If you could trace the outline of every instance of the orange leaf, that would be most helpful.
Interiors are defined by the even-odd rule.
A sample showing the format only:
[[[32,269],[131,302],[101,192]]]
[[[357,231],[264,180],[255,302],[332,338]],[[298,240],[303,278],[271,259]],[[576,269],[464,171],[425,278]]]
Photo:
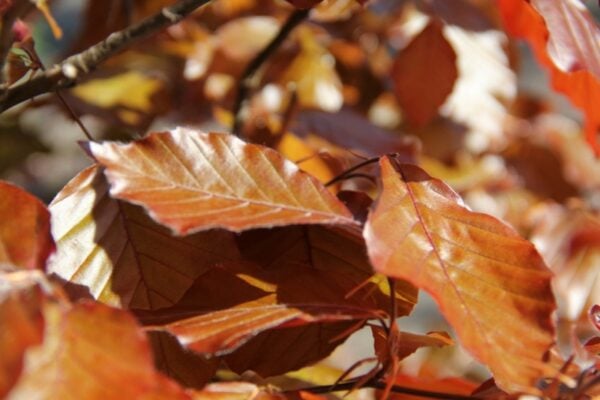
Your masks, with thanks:
[[[28,347],[36,345],[42,341],[43,333],[43,319],[42,312],[43,296],[38,282],[30,272],[15,272],[6,274],[0,274],[0,331],[0,397],[4,398],[21,373],[24,353]]]
[[[432,178],[416,166],[401,164],[395,159],[384,157],[381,162],[383,190],[374,211],[370,215],[364,231],[370,258],[376,270],[392,277],[405,279],[430,293],[436,300],[443,314],[455,330],[462,344],[477,358],[490,368],[500,387],[508,391],[536,392],[535,383],[545,369],[541,359],[553,342],[553,328],[551,317],[555,305],[550,286],[551,275],[533,245],[520,237],[513,229],[490,216],[472,212],[461,205],[461,199],[445,183]]]
[[[585,129],[588,142],[597,154],[600,154],[600,146],[597,141],[597,133],[600,126],[600,112],[597,106],[600,102],[600,52],[598,48],[600,37],[600,30],[592,17],[583,4],[577,0],[497,0],[499,8],[506,30],[513,36],[527,40],[539,62],[549,70],[552,84],[555,89],[568,97],[572,103],[583,111],[586,117]]]
[[[155,309],[170,306],[178,301],[198,277],[213,265],[239,259],[239,254],[232,234],[224,231],[213,231],[203,232],[183,238],[174,236],[166,229],[149,218],[141,207],[113,199],[108,196],[108,185],[100,167],[93,166],[84,170],[65,186],[50,205],[53,233],[58,245],[58,251],[47,270],[70,283],[67,287],[85,287],[95,299],[111,305],[142,309]]]
[[[89,148],[94,157],[107,168],[106,174],[111,185],[110,195],[145,206],[155,220],[169,227],[178,234],[186,234],[212,228],[224,228],[235,231],[292,224],[329,224],[334,223],[355,224],[349,211],[320,183],[313,177],[299,170],[297,166],[269,148],[244,142],[229,134],[206,133],[180,128],[170,132],[154,133],[141,140],[126,145],[108,142],[102,144],[90,143]]]
[[[32,195],[13,185],[6,182],[0,181],[0,267],[2,263],[11,264],[17,268],[32,269],[43,269],[47,258],[54,250],[55,246],[50,233],[50,218],[49,213],[44,204]]]
[[[392,75],[394,83],[395,93],[408,121],[417,127],[425,125],[433,119],[437,114],[438,109],[452,91],[455,82],[458,76],[458,70],[456,64],[456,55],[452,47],[444,37],[441,23],[433,19],[423,31],[416,36],[410,44],[397,55],[392,68]]]
[[[252,383],[246,382],[219,382],[217,383],[212,383],[206,386],[200,391],[194,393],[194,400],[284,400],[289,397],[269,389],[261,388]],[[305,400],[314,400],[314,398],[303,399]]]
[[[415,352],[422,347],[442,347],[455,344],[446,332],[430,332],[425,335],[416,334],[399,331],[396,325],[393,325],[390,334],[393,337],[389,338],[387,332],[382,328],[378,326],[371,326],[372,334],[374,339],[375,351],[380,361],[384,364],[389,357],[391,349],[398,360],[402,360]]]
[[[191,397],[174,383],[154,370],[151,351],[144,334],[130,314],[96,303],[83,303],[70,308],[50,303],[45,307],[44,314],[46,321],[44,342],[40,347],[31,349],[27,354],[25,368],[20,379],[8,396],[12,399],[28,399],[35,398],[58,399],[134,399],[141,398],[164,399],[187,399]]]
[[[372,318],[374,314],[363,309],[353,309],[342,305],[338,307],[334,305],[302,306],[295,307],[282,304],[263,304],[270,299],[266,298],[252,303],[187,319],[166,325],[163,329],[176,336],[182,344],[197,352],[212,355],[221,355],[230,353],[258,334],[269,329],[298,326],[321,322],[334,322],[358,320]],[[285,357],[285,353],[280,356]]]

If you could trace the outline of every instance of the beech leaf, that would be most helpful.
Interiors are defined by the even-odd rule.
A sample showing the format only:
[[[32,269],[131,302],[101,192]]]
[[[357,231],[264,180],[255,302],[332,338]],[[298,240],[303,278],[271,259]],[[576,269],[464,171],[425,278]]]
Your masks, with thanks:
[[[108,194],[108,184],[99,166],[93,166],[84,170],[65,186],[49,206],[52,216],[52,229],[58,245],[57,253],[48,268],[49,272],[69,282],[67,288],[73,289],[78,285],[87,290],[95,298],[110,305],[141,309],[156,309],[171,306],[181,298],[197,278],[213,265],[239,259],[238,253],[233,234],[223,231],[211,231],[198,233],[184,238],[173,236],[169,231],[149,218],[142,208],[111,198]]]
[[[292,224],[355,224],[349,211],[315,178],[299,170],[297,166],[273,150],[262,146],[245,143],[232,135],[200,132],[188,129],[179,128],[170,132],[154,133],[143,139],[129,144],[105,143],[88,143],[89,149],[98,162],[107,168],[106,174],[111,186],[110,195],[144,206],[154,219],[182,235],[213,228],[223,228],[234,231]]]
[[[381,161],[383,188],[376,207],[369,216],[364,232],[371,261],[377,271],[391,277],[405,279],[430,293],[438,304],[442,313],[455,330],[462,344],[478,359],[490,368],[498,385],[506,391],[537,393],[535,385],[541,374],[550,370],[541,360],[552,344],[554,329],[550,318],[556,306],[550,287],[551,274],[533,245],[520,237],[513,229],[490,216],[470,211],[462,205],[460,197],[442,182],[431,177],[418,167],[400,163],[393,158],[385,157]]]
[[[585,129],[587,141],[596,153],[600,155],[600,146],[597,139],[597,133],[600,126],[600,112],[597,106],[600,102],[600,52],[597,44],[600,39],[600,29],[592,16],[580,0],[496,0],[507,32],[515,37],[527,40],[539,62],[549,70],[551,83],[556,90],[566,95],[576,107],[580,108],[586,114]]]
[[[452,47],[444,37],[442,23],[433,19],[412,41],[412,42],[397,55],[392,68],[392,74],[395,92],[399,103],[408,121],[416,127],[425,125],[437,115],[438,109],[444,102],[451,92],[458,75],[458,70],[456,64],[456,55]]]
[[[189,395],[177,385],[154,370],[150,348],[148,341],[133,317],[124,311],[113,309],[98,303],[85,303],[70,307],[50,304],[43,309],[46,322],[44,340],[41,346],[32,349],[27,353],[25,367],[21,377],[9,395],[8,399],[134,399],[141,398],[164,399],[191,399]]]
[[[0,275],[0,328],[0,368],[0,398],[4,398],[10,389],[17,380],[21,372],[23,363],[23,357],[27,348],[38,344],[42,341],[43,333],[43,318],[42,313],[43,295],[38,281],[32,272],[19,271]]]
[[[50,215],[44,204],[32,195],[17,187],[6,182],[0,181],[0,264],[11,264],[15,267],[25,269],[43,269],[47,258],[54,250],[55,246],[50,233]]]

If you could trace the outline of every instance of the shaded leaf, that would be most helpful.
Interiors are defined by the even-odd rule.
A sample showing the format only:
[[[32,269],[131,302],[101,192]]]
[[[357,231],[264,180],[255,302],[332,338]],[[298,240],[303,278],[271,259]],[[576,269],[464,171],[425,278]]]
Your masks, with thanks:
[[[324,0],[285,0],[297,8],[304,9],[311,8],[315,6]]]
[[[281,157],[278,153],[265,147],[245,143],[231,135],[201,132],[180,128],[170,132],[156,133],[136,142],[124,145],[108,142],[101,144],[89,143],[89,149],[96,159],[107,168],[106,174],[111,185],[111,195],[146,207],[154,219],[169,227],[179,235],[218,227],[239,231],[253,228],[305,223],[321,224],[336,223],[355,224],[349,211],[313,177],[300,171],[297,166]]]
[[[57,241],[58,251],[47,271],[69,282],[68,288],[74,284],[83,286],[95,298],[104,303],[131,308],[154,309],[170,306],[180,299],[198,276],[202,275],[210,266],[239,258],[233,235],[223,231],[210,231],[196,234],[183,238],[173,236],[167,229],[154,222],[140,207],[113,199],[108,194],[108,185],[100,167],[92,166],[83,171],[64,187],[50,205],[53,234]]]
[[[44,341],[41,346],[30,350],[26,356],[25,367],[20,379],[9,395],[9,399],[29,399],[33,398],[50,399],[132,399],[141,398],[164,399],[190,399],[188,395],[174,383],[154,370],[150,348],[145,336],[130,314],[96,303],[84,303],[70,307],[51,304],[44,308],[44,316],[46,321]]]
[[[451,92],[458,75],[456,64],[456,55],[452,47],[444,37],[442,26],[440,22],[433,20],[416,36],[407,47],[402,50],[396,57],[391,71],[394,83],[395,94],[407,120],[416,127],[425,125],[437,115],[438,109],[444,102]]]
[[[220,361],[218,358],[206,358],[191,351],[181,346],[175,337],[165,333],[159,332],[148,332],[148,337],[154,353],[155,364],[157,369],[186,387],[200,388],[207,384],[215,374]]]
[[[55,250],[55,245],[50,234],[50,215],[44,204],[32,195],[9,183],[0,180],[0,265],[4,263],[11,264],[17,268],[30,269],[44,269],[46,259]]]
[[[514,230],[490,216],[471,212],[461,205],[461,199],[444,183],[432,178],[416,166],[401,164],[392,158],[384,157],[381,162],[383,189],[375,209],[370,215],[364,231],[370,258],[376,270],[392,277],[405,279],[430,293],[438,304],[442,313],[453,327],[462,343],[472,354],[490,368],[499,386],[508,391],[536,392],[535,385],[545,367],[541,359],[553,342],[553,328],[551,317],[555,305],[550,286],[551,275],[533,245],[520,237]]]
[[[0,273],[0,328],[0,368],[0,397],[4,398],[21,373],[25,351],[31,346],[39,344],[42,340],[44,323],[42,314],[43,294],[37,279],[28,272],[15,272],[4,274]]]
[[[498,0],[498,5],[506,30],[515,37],[526,39],[539,62],[549,70],[551,82],[555,90],[566,95],[572,103],[583,111],[586,117],[585,128],[587,140],[596,153],[600,153],[600,147],[597,141],[597,133],[600,126],[600,113],[596,105],[600,103],[600,51],[598,47],[600,31],[593,17],[580,0]]]

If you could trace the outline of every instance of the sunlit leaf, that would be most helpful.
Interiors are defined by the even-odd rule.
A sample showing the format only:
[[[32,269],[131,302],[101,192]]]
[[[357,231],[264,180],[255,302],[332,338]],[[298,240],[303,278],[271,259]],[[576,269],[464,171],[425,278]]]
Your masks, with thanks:
[[[296,307],[279,304],[270,305],[270,299],[266,298],[252,303],[215,312],[169,324],[163,329],[178,337],[180,343],[197,352],[212,355],[221,355],[226,354],[236,349],[253,337],[264,331],[271,329],[298,326],[321,322],[335,322],[366,319],[373,317],[372,313],[362,310],[333,305],[301,306]]]
[[[113,199],[108,194],[108,185],[99,167],[92,166],[82,172],[64,187],[50,205],[53,233],[58,245],[58,250],[48,270],[69,283],[68,286],[79,285],[100,301],[113,305],[132,308],[153,309],[169,306],[178,301],[189,288],[197,277],[201,275],[212,265],[236,259],[238,254],[232,234],[222,231],[212,231],[200,233],[183,238],[174,236],[165,228],[156,223],[139,207]]]
[[[562,319],[573,322],[582,320],[587,326],[587,310],[600,301],[600,270],[598,266],[600,259],[600,218],[592,212],[576,207],[563,207],[559,205],[542,205],[534,210],[530,218],[533,219],[531,239],[536,246],[555,275],[552,282],[558,305],[558,316]]]
[[[416,126],[425,125],[437,115],[438,109],[444,102],[451,92],[458,75],[456,64],[456,55],[452,47],[444,37],[442,24],[438,21],[432,20],[396,57],[392,69],[392,74],[396,96],[405,116],[410,123]]]
[[[598,47],[600,36],[600,29],[592,16],[580,0],[496,0],[507,31],[515,37],[526,39],[530,45],[538,61],[549,70],[551,83],[556,90],[566,95],[572,103],[583,111],[586,117],[585,128],[587,140],[598,155],[600,148],[597,139],[597,133],[600,126],[600,113],[597,106],[600,102],[600,51]]]
[[[301,30],[299,35],[301,51],[294,59],[281,78],[284,85],[294,83],[300,105],[307,108],[315,108],[331,112],[339,111],[343,105],[342,84],[335,68],[335,59],[317,40],[312,32],[307,30]]]
[[[89,144],[89,149],[96,159],[107,168],[106,174],[111,185],[111,195],[142,205],[147,208],[154,219],[169,227],[179,235],[217,227],[237,231],[254,228],[303,223],[324,224],[338,223],[354,224],[350,212],[313,177],[300,171],[297,166],[281,157],[277,152],[262,146],[247,144],[231,135],[201,132],[180,128],[170,132],[156,133],[136,142],[124,145],[110,142]]]
[[[25,366],[21,377],[9,395],[8,399],[130,399],[141,398],[164,399],[187,399],[191,397],[174,383],[154,370],[150,348],[144,334],[130,314],[96,303],[85,303],[71,307],[54,304],[47,305],[44,310],[45,328],[44,340],[41,346],[29,350],[25,359]]]
[[[553,342],[553,326],[550,318],[555,306],[550,286],[551,275],[533,245],[520,237],[512,228],[487,215],[474,213],[462,206],[460,198],[444,183],[431,177],[418,167],[400,163],[393,158],[385,157],[381,161],[383,190],[375,209],[370,215],[364,231],[370,258],[376,270],[388,276],[405,279],[430,293],[437,302],[442,313],[455,330],[462,344],[476,357],[490,368],[499,386],[508,391],[536,392],[535,385],[545,368],[541,358]]]
[[[43,334],[43,318],[42,314],[43,294],[39,283],[31,273],[22,271],[4,274],[0,273],[0,328],[0,368],[0,397],[4,398],[21,373],[24,353],[31,346],[39,344],[42,340]]]
[[[2,263],[11,264],[16,267],[26,269],[43,269],[47,258],[54,250],[55,246],[50,233],[50,215],[44,204],[32,195],[9,183],[0,181],[0,267]]]
[[[422,335],[399,331],[395,324],[389,334],[382,328],[378,326],[372,326],[371,329],[373,335],[375,351],[379,359],[382,363],[388,360],[390,356],[394,356],[401,360],[407,357],[422,347],[443,347],[455,344],[446,332],[430,332],[425,335]]]
[[[477,388],[477,384],[466,379],[449,377],[443,378],[438,378],[426,376],[412,376],[405,374],[400,374],[393,378],[395,383],[400,386],[419,390],[435,392],[446,394],[452,394],[467,397]],[[421,400],[425,397],[419,396],[407,394],[400,394],[392,393],[389,398],[391,400]],[[449,395],[446,397],[452,397]]]
[[[267,16],[253,16],[251,17],[238,18],[220,27],[215,33],[215,39],[222,52],[229,58],[238,62],[247,62],[267,45],[277,33],[279,29],[279,23],[275,18]]]

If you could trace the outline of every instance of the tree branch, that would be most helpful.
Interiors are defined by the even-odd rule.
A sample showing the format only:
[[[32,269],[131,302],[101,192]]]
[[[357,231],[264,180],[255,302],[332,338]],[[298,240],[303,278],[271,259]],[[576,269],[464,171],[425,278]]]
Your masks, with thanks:
[[[452,400],[472,400],[478,398],[474,396],[468,396],[456,394],[437,392],[411,388],[397,385],[393,385],[390,392],[399,393],[428,398]],[[360,376],[359,378],[355,378],[333,385],[329,385],[317,386],[299,389],[299,390],[317,394],[331,393],[333,391],[347,391],[357,389],[355,386],[359,382]],[[385,389],[386,385],[386,382],[378,380],[370,380],[361,387],[366,387],[378,389]]]
[[[107,38],[76,55],[69,57],[61,63],[50,68],[29,80],[9,87],[0,97],[0,112],[5,110],[19,103],[39,95],[75,85],[80,79],[94,70],[104,61],[129,46],[132,42],[148,36],[180,21],[200,7],[210,2],[212,0],[181,0],[171,6],[163,8],[160,12],[122,30],[110,34]]]
[[[256,72],[280,46],[290,34],[292,30],[302,22],[309,14],[310,9],[297,9],[290,15],[277,34],[271,41],[248,65],[240,78],[237,90],[234,106],[232,112],[234,119],[232,130],[233,134],[240,136],[240,131],[242,122],[241,115],[242,106],[248,94],[251,79]]]

